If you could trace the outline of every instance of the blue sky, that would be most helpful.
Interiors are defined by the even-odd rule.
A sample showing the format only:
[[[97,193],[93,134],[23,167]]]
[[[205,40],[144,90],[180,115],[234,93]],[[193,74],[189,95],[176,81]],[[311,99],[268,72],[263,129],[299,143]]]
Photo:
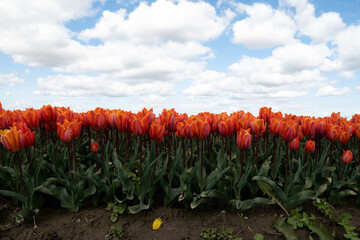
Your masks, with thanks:
[[[179,112],[194,114],[205,111],[217,113],[243,110],[257,114],[261,106],[273,107],[273,111],[303,115],[325,116],[337,111],[347,118],[360,111],[360,40],[360,0],[270,0],[252,1],[210,0],[206,1],[184,0],[154,0],[150,1],[128,0],[59,0],[47,1],[7,0],[0,4],[0,101],[5,109],[39,108],[43,105],[70,106],[74,111],[81,112],[98,107],[139,111],[144,107],[153,108],[156,113],[165,108],[174,108]]]

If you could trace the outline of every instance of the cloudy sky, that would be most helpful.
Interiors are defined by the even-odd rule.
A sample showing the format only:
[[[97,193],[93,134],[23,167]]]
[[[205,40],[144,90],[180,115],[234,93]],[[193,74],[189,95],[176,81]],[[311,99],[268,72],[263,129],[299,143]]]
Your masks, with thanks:
[[[44,105],[70,106],[72,110],[79,112],[90,110],[97,107],[138,111],[145,107],[153,107],[155,112],[174,107],[176,111],[191,114],[206,111],[217,113],[243,110],[257,114],[261,106],[272,107],[274,111],[305,115],[322,116],[337,112],[348,117],[360,112],[360,0],[261,0],[257,1],[243,0],[160,0],[150,1],[128,0],[5,0],[0,3],[0,100],[5,109],[24,109],[30,107],[38,108]]]

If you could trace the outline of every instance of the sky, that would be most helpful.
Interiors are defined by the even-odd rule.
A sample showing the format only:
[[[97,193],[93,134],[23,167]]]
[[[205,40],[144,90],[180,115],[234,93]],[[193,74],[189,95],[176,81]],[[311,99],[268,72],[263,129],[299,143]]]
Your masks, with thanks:
[[[42,107],[46,105],[70,107],[73,111],[83,112],[100,107],[110,109],[121,109],[136,112],[144,107],[153,108],[155,113],[172,108],[181,113],[196,114],[200,112],[227,113],[242,110],[257,115],[260,108],[265,106],[284,113],[322,117],[337,111],[349,118],[360,111],[360,0],[236,0],[153,0],[149,1],[129,0],[5,0],[0,2],[0,100],[4,109],[10,110]]]

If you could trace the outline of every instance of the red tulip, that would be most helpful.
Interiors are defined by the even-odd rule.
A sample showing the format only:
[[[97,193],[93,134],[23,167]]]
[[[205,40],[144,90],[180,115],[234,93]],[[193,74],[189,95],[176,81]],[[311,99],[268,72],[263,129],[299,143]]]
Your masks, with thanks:
[[[278,136],[280,134],[281,120],[276,118],[272,118],[270,121],[270,133],[274,136]]]
[[[316,122],[314,118],[306,118],[302,123],[302,132],[304,135],[310,139],[314,139],[315,138],[316,130]]]
[[[351,136],[351,134],[345,131],[341,131],[339,135],[338,141],[342,144],[346,144],[349,140]]]
[[[176,111],[175,112],[173,107],[171,110],[163,109],[162,113],[159,115],[161,123],[162,123],[169,132],[173,132],[176,131],[177,118],[177,114],[178,115]]]
[[[198,119],[194,122],[193,126],[194,128],[194,132],[196,136],[197,137],[202,140],[203,139],[207,138],[210,132],[210,127],[209,123],[200,119]]]
[[[149,130],[149,134],[150,138],[154,140],[156,143],[160,143],[162,142],[165,131],[165,126],[161,124],[156,123],[152,123],[150,126]]]
[[[280,129],[280,135],[283,140],[287,142],[289,142],[293,140],[298,134],[298,129],[299,125],[295,122],[291,121],[288,121],[284,120],[286,121],[282,121]]]
[[[0,129],[8,129],[10,126],[10,119],[8,115],[4,112],[5,113],[0,114]]]
[[[254,119],[256,120],[252,121],[250,127],[251,125],[251,130],[255,135],[260,136],[266,131],[266,124],[264,120],[265,119]]]
[[[57,107],[53,107],[49,105],[45,106],[45,104],[40,110],[41,114],[41,118],[42,122],[49,124],[52,124],[56,122],[58,114],[58,111]]]
[[[315,141],[309,140],[305,143],[305,151],[308,152],[314,152],[315,148]]]
[[[1,142],[8,151],[12,152],[16,152],[20,150],[21,148],[19,142],[19,134],[18,130],[16,126],[13,127],[9,129],[11,130],[5,130],[3,134],[1,136],[0,142],[1,140]]]
[[[251,132],[250,134],[250,129],[246,130],[241,129],[237,134],[237,146],[241,149],[248,149],[251,143],[252,139]]]
[[[35,142],[35,131],[31,132],[31,131],[32,130],[28,129],[24,132],[20,131],[19,136],[19,144],[22,149],[22,147],[27,148],[33,146]]]
[[[94,111],[89,111],[87,114],[87,116],[91,125],[92,128],[96,131],[101,131],[106,129],[107,127],[107,116],[104,110],[100,108],[98,108]]]
[[[331,124],[328,129],[327,132],[326,136],[330,141],[334,142],[338,140],[340,133],[341,129],[340,129],[339,125],[333,125]]]
[[[70,142],[79,136],[81,131],[81,122],[76,120],[74,120],[70,122],[66,120],[65,121],[63,124],[57,123],[57,133],[60,139],[65,142],[67,143]]]
[[[352,161],[353,157],[353,153],[351,151],[347,150],[348,151],[344,151],[342,157],[342,161],[344,164],[348,164]]]
[[[299,136],[295,138],[289,143],[289,148],[294,151],[295,151],[299,148],[300,144],[299,140]]]
[[[99,151],[99,146],[98,142],[94,142],[92,143],[91,144],[91,152],[96,153]]]

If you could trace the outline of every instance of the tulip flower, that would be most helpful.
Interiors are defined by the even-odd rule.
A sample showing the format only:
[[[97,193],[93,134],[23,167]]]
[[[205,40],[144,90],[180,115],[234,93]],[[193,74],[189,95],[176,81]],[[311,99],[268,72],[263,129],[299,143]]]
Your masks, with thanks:
[[[299,147],[300,146],[299,137],[297,137],[293,139],[289,144],[289,148],[294,151],[296,151]]]
[[[94,111],[89,111],[87,114],[87,116],[91,125],[91,126],[94,130],[99,132],[100,131],[105,130],[107,127],[107,117],[105,111],[102,109],[98,108]]]
[[[309,140],[305,143],[305,151],[308,152],[314,152],[315,148],[315,141]]]
[[[348,151],[344,151],[342,157],[342,161],[344,164],[348,164],[352,161],[353,157],[353,153],[351,151],[347,150]]]
[[[251,130],[255,135],[260,136],[266,131],[266,124],[264,120],[265,119],[256,119],[252,122],[251,123]]]
[[[343,169],[341,175],[339,179],[339,181],[341,181],[344,173],[345,167],[347,164],[351,163],[351,162],[353,158],[353,153],[351,151],[347,150],[348,151],[344,151],[342,157],[342,161],[344,164]]]
[[[153,123],[150,125],[149,134],[150,138],[154,140],[157,144],[161,143],[165,132],[165,126],[161,124]]]
[[[0,114],[0,129],[7,129],[9,128],[11,124],[10,123],[10,119],[8,115],[4,112],[5,113]]]
[[[161,122],[165,127],[167,131],[171,132],[175,132],[176,130],[176,126],[178,121],[177,120],[177,115],[178,115],[176,111],[175,111],[173,107],[171,110],[163,109],[162,113],[159,116]]]
[[[45,106],[45,104],[40,110],[41,114],[41,118],[42,122],[50,124],[55,123],[57,119],[58,114],[58,110],[57,107],[53,107],[49,105]]]
[[[322,137],[326,135],[328,128],[328,124],[325,120],[324,118],[318,118],[316,121],[315,126],[316,124],[316,135],[319,135],[317,136]]]
[[[301,126],[302,126],[302,132],[306,137],[310,139],[314,139],[315,138],[316,130],[316,120],[313,118],[306,118],[303,122]]]
[[[1,142],[4,146],[9,152],[16,152],[20,151],[21,147],[19,143],[19,132],[16,126],[12,127],[11,126],[10,130],[5,130],[3,134],[1,136]]]
[[[248,149],[251,143],[252,139],[252,137],[250,133],[250,129],[246,130],[241,129],[237,134],[237,146],[241,149]]]
[[[341,144],[346,144],[349,140],[351,136],[351,134],[346,131],[343,130],[341,131],[340,132],[338,140]]]
[[[286,142],[289,142],[293,140],[298,134],[298,129],[299,125],[295,122],[289,121],[282,121],[280,128],[280,135],[282,139]]]
[[[280,120],[276,118],[272,118],[270,121],[270,128],[269,126],[270,133],[274,136],[278,136],[280,134],[281,120]]]
[[[96,153],[98,153],[99,149],[99,145],[98,142],[95,142],[91,143],[91,152]]]

